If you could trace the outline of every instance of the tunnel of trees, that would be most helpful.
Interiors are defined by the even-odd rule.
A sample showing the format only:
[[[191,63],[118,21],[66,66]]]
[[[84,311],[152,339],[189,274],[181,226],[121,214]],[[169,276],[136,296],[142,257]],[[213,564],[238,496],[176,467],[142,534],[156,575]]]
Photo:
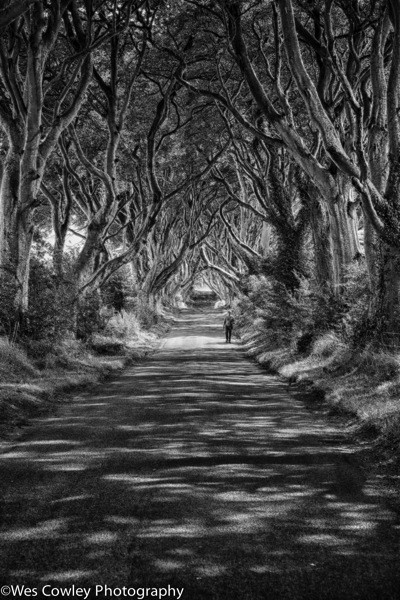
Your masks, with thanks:
[[[103,307],[176,305],[189,299],[195,284],[204,283],[226,304],[241,296],[241,309],[257,315],[262,306],[272,329],[276,321],[288,335],[337,326],[354,344],[389,343],[400,331],[400,0],[5,0],[0,11],[0,320],[3,334],[12,337],[82,335],[82,321]]]

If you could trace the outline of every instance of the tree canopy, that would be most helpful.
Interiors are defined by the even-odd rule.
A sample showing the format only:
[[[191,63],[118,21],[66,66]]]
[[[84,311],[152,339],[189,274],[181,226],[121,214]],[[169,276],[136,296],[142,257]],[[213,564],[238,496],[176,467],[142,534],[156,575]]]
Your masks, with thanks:
[[[161,0],[9,0],[0,11],[0,277],[12,324],[29,321],[31,261],[40,242],[47,244],[47,258],[54,280],[54,292],[68,297],[75,312],[84,299],[103,290],[122,271],[129,287],[152,303],[187,298],[196,282],[204,282],[228,303],[253,275],[270,279],[294,296],[306,281],[337,302],[344,295],[349,268],[360,268],[369,291],[364,325],[382,334],[400,331],[400,0],[273,0],[180,0],[172,3]]]

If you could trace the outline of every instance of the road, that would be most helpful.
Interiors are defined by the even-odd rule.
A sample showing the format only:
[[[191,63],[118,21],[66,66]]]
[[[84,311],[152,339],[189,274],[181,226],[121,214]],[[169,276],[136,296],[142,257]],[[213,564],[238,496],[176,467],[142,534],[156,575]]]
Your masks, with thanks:
[[[220,314],[183,313],[157,353],[108,382],[78,396],[56,414],[40,420],[12,444],[3,444],[0,456],[1,505],[0,568],[2,585],[25,585],[40,590],[46,584],[67,589],[72,585],[91,587],[90,597],[111,597],[93,587],[98,584],[122,591],[123,586],[138,598],[140,588],[184,588],[182,599],[285,600],[399,599],[400,582],[399,519],[383,502],[374,484],[364,477],[353,461],[357,451],[341,431],[288,393],[287,387],[244,356],[238,344],[226,345],[223,339]]]

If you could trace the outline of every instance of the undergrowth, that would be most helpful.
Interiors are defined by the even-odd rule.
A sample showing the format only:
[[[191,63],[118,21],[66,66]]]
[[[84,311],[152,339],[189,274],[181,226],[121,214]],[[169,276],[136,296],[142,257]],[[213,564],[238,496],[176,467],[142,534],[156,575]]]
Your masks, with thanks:
[[[65,401],[66,393],[96,383],[103,378],[117,372],[133,361],[141,359],[158,345],[158,340],[166,328],[165,319],[152,317],[153,326],[147,330],[136,314],[123,309],[120,313],[112,314],[104,320],[104,326],[101,331],[96,331],[85,341],[67,337],[63,339],[26,339],[23,345],[12,344],[5,338],[0,338],[0,436],[5,436],[19,427],[26,425],[33,418],[54,409],[61,402]]]
[[[252,276],[247,280],[244,292],[235,305],[235,317],[245,351],[267,369],[278,374],[291,385],[295,384],[309,391],[318,392],[315,397],[325,397],[325,402],[333,414],[345,415],[352,420],[354,431],[372,436],[376,446],[386,450],[391,461],[400,462],[400,405],[398,401],[400,393],[400,352],[379,347],[367,331],[369,319],[367,309],[369,302],[367,279],[364,265],[355,265],[348,271],[344,288],[341,294],[335,298],[314,286],[312,280],[300,279],[297,289],[289,291],[271,278],[263,276]]]

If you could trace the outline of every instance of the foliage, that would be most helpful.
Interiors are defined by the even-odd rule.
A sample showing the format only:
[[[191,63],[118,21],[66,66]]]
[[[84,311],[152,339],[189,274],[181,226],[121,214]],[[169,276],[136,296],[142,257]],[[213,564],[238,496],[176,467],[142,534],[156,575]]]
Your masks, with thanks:
[[[5,274],[2,275],[0,289],[0,334],[6,337],[10,340],[14,340],[18,332],[18,326],[15,319],[14,298],[16,294],[16,285],[12,278]]]
[[[141,326],[146,329],[150,329],[159,322],[159,314],[157,309],[155,306],[151,306],[148,299],[138,296],[136,300],[135,307],[135,313],[138,320]]]
[[[114,336],[118,339],[128,339],[137,338],[140,330],[140,324],[138,318],[135,313],[123,310],[120,312],[115,314],[108,322],[105,330],[105,334],[110,334]]]
[[[29,88],[34,79],[24,65],[35,63],[34,31],[40,36],[41,23],[15,15],[16,24],[3,30],[9,48],[21,45],[14,67],[21,66],[21,83],[15,79],[18,70],[5,61],[0,70],[13,89],[26,85],[24,98],[44,96],[42,105],[28,104],[33,119],[35,109],[41,135],[25,148],[27,122],[14,93],[5,98],[1,131],[6,176],[15,163],[22,177],[11,177],[8,187],[18,184],[12,195],[24,203],[15,212],[4,193],[4,215],[21,215],[3,226],[14,261],[0,257],[8,269],[15,264],[14,277],[2,277],[0,296],[0,323],[3,333],[13,339],[17,317],[25,308],[14,282],[29,284],[29,310],[25,311],[24,336],[45,345],[72,332],[85,342],[105,328],[104,310],[133,312],[141,325],[151,327],[157,320],[156,301],[170,303],[175,291],[196,281],[197,273],[206,272],[209,285],[228,301],[245,273],[250,273],[248,294],[244,289],[238,308],[242,320],[278,344],[297,343],[298,350],[308,352],[316,338],[330,330],[352,346],[366,346],[378,322],[372,313],[370,288],[379,279],[354,260],[362,214],[357,193],[365,167],[359,158],[369,148],[381,148],[380,155],[368,152],[369,172],[376,172],[385,163],[389,183],[377,206],[398,197],[394,165],[387,160],[388,140],[378,141],[366,113],[360,132],[351,125],[357,121],[349,89],[359,103],[364,101],[361,90],[367,88],[375,114],[393,82],[388,79],[379,94],[367,61],[382,71],[376,80],[386,80],[396,56],[388,45],[385,65],[376,62],[386,42],[375,37],[385,22],[374,3],[363,4],[365,24],[361,35],[354,10],[333,8],[332,39],[317,39],[327,62],[320,61],[311,38],[304,34],[309,18],[320,31],[318,19],[328,18],[328,4],[309,14],[301,2],[289,1],[259,9],[258,3],[222,2],[190,2],[108,3],[106,12],[97,4],[88,20],[86,4],[78,0],[75,6],[54,1],[45,28],[55,35],[42,69],[37,91]],[[52,223],[54,246],[37,250],[28,266],[32,226],[48,232]],[[384,210],[380,215],[387,245],[398,246],[393,222],[396,211]],[[363,88],[355,79],[342,88],[355,59],[365,59]],[[10,115],[14,114],[22,135],[19,154],[13,155]],[[79,239],[74,262],[64,251],[72,229]],[[35,179],[21,171],[29,158],[39,174]],[[400,37],[398,23],[385,24],[387,35]],[[284,48],[297,48],[296,38],[302,48],[297,61]],[[389,101],[381,118],[398,109]],[[80,49],[90,47],[83,62],[79,63]],[[288,17],[294,9],[297,30]],[[391,137],[391,153],[400,144]],[[312,258],[317,276],[310,278]],[[327,91],[337,88],[336,101]],[[349,148],[358,148],[354,156],[347,155]],[[318,86],[326,78],[330,86]],[[265,56],[271,63],[265,71]],[[272,33],[264,39],[262,30]],[[319,130],[318,144],[313,131]]]
[[[345,348],[346,347],[343,341],[335,331],[329,331],[317,337],[312,345],[312,355],[319,358],[323,359],[328,358],[332,356],[337,352]]]
[[[365,345],[374,338],[375,329],[373,323],[375,317],[371,311],[371,306],[373,297],[367,270],[365,262],[352,264],[348,267],[346,272],[343,295],[343,304],[345,309],[341,315],[340,328],[340,332],[344,340],[355,348],[360,348]]]
[[[9,342],[8,340],[0,338],[0,382],[7,381],[7,382],[16,381],[22,381],[37,376],[37,372],[29,360],[24,350],[16,345]]]
[[[76,258],[74,253],[65,253],[64,258],[64,276],[62,280],[55,274],[49,258],[49,245],[38,237],[34,255],[31,259],[31,272],[29,294],[30,301],[28,310],[24,316],[23,342],[30,356],[44,363],[50,353],[56,353],[54,343],[72,336],[84,342],[89,342],[94,335],[102,333],[110,322],[119,329],[122,337],[132,335],[136,332],[138,327],[151,328],[158,320],[157,310],[151,308],[146,300],[138,295],[127,267],[116,271],[101,290],[97,289],[77,297],[73,277],[73,271]],[[13,314],[7,315],[13,293],[7,294],[7,287],[2,286],[0,298],[0,321],[7,336],[13,319]],[[117,324],[119,314],[121,324]]]
[[[253,329],[254,335],[265,335],[270,344],[278,346],[296,342],[298,352],[311,351],[313,340],[320,339],[313,348],[314,352],[328,353],[332,345],[340,343],[355,345],[359,344],[361,336],[366,337],[365,329],[369,321],[368,311],[370,292],[365,264],[355,263],[347,269],[344,285],[339,295],[335,295],[328,289],[321,289],[314,280],[303,277],[299,278],[298,288],[293,291],[288,290],[283,284],[272,277],[251,275],[247,280],[241,297],[236,306],[238,326],[245,330]]]
[[[134,282],[128,266],[124,266],[112,275],[101,289],[101,297],[103,305],[119,313],[132,310],[135,304],[137,293],[137,287]]]
[[[99,291],[95,290],[96,291],[88,293],[79,299],[77,309],[77,321],[76,334],[77,338],[83,341],[88,341],[92,335],[103,330],[105,326],[105,321],[100,309],[101,309],[101,297]]]
[[[395,354],[382,350],[377,351],[371,348],[367,348],[356,358],[355,362],[358,370],[372,377],[377,381],[384,381],[391,380],[400,375],[400,358],[399,354]]]
[[[65,285],[58,280],[45,256],[41,254],[35,254],[31,260],[31,273],[29,285],[29,308],[25,316],[24,337],[35,340],[52,340],[62,337],[69,331],[73,330],[74,324],[73,316],[74,312],[74,290],[69,285]]]
[[[254,327],[258,334],[262,334],[269,340],[269,344],[279,346],[292,338],[295,328],[295,321],[292,306],[292,298],[283,285],[270,277],[252,275],[248,279],[246,286],[247,294],[243,295],[235,307],[235,313],[237,313],[237,324],[239,328],[244,330]]]

